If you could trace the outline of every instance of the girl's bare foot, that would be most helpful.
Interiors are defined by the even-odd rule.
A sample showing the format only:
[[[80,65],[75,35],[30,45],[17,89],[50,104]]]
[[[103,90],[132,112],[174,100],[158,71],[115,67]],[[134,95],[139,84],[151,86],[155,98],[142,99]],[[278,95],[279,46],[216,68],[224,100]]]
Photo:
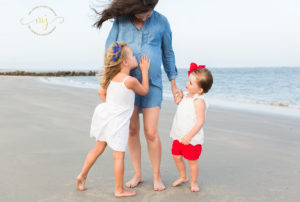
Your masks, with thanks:
[[[199,192],[200,190],[197,184],[198,183],[192,184],[191,182],[191,191],[194,192]]]
[[[137,186],[138,184],[143,182],[142,178],[140,177],[136,177],[134,176],[131,180],[126,183],[126,186],[129,188],[133,188]]]
[[[186,177],[181,177],[179,178],[171,184],[173,185],[171,186],[175,187],[181,184],[182,183],[188,182],[189,179]]]
[[[122,197],[135,196],[136,194],[136,192],[134,191],[124,189],[120,192],[115,192],[115,197]]]
[[[160,191],[165,190],[165,187],[160,178],[158,181],[154,181],[154,190],[156,191]]]
[[[76,179],[76,189],[81,191],[85,191],[86,189],[85,184],[86,178],[82,177],[84,176],[78,175]]]

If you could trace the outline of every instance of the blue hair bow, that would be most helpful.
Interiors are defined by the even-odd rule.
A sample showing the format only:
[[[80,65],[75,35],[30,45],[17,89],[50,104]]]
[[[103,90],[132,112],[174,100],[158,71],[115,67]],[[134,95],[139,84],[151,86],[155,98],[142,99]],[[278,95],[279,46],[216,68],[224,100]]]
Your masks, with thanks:
[[[116,56],[115,54],[119,51],[120,47],[118,43],[117,42],[115,46],[113,46],[113,52],[114,54],[112,58],[115,63],[120,57],[121,55],[121,52],[119,52]]]

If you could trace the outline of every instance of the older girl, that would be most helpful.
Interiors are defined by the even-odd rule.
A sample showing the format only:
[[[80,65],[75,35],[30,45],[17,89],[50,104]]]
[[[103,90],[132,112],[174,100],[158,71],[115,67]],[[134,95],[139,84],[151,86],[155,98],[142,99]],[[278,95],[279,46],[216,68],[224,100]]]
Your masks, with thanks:
[[[105,149],[107,145],[113,150],[115,185],[115,197],[132,196],[136,194],[134,191],[123,189],[124,163],[124,157],[129,135],[129,123],[133,110],[135,93],[142,95],[147,95],[149,87],[148,82],[148,71],[150,64],[149,59],[145,56],[142,57],[139,64],[142,74],[142,85],[136,78],[129,76],[129,71],[137,66],[137,62],[136,58],[133,54],[132,50],[126,43],[116,42],[107,49],[105,56],[105,69],[103,81],[101,82],[100,97],[103,102],[96,107],[92,121],[90,135],[96,138],[97,142],[95,147],[91,150],[87,156],[81,171],[77,178],[77,189],[82,191],[85,190],[85,182],[89,171],[92,166]]]

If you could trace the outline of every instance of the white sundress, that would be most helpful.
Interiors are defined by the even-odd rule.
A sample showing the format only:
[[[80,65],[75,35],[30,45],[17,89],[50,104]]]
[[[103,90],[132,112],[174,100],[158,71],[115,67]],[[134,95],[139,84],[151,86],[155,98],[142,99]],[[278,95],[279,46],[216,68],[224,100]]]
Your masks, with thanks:
[[[177,110],[173,120],[172,129],[171,127],[170,137],[175,140],[181,141],[181,138],[188,134],[194,126],[197,120],[196,115],[194,104],[194,100],[198,98],[199,99],[203,99],[205,103],[206,108],[206,110],[208,106],[206,100],[205,100],[203,95],[200,96],[196,94],[193,98],[187,97],[187,93],[186,92],[183,98],[179,104],[177,108]],[[198,133],[193,137],[190,143],[190,144],[195,145],[199,144],[203,145],[204,141],[204,135],[203,126]]]
[[[93,115],[90,132],[90,136],[94,137],[98,140],[103,141],[107,143],[109,147],[116,151],[120,151],[124,152],[127,146],[129,133],[129,125],[131,116],[133,112],[134,106],[135,95],[134,91],[127,88],[124,83],[129,77],[128,75],[122,82],[117,82],[111,81],[107,89],[106,102],[98,105],[95,110]]]

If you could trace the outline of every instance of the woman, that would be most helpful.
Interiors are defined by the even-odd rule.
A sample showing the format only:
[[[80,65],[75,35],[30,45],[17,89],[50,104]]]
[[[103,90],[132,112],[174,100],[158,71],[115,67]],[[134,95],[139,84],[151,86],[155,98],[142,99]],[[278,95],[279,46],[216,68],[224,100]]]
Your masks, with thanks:
[[[161,64],[163,63],[164,69],[171,83],[171,87],[175,103],[178,98],[182,97],[182,91],[177,88],[175,80],[177,76],[177,69],[175,65],[175,58],[172,46],[172,33],[167,18],[153,10],[159,0],[115,0],[110,4],[108,8],[99,13],[100,19],[94,24],[99,28],[101,28],[102,23],[109,19],[114,18],[114,22],[106,42],[106,49],[115,41],[125,41],[132,49],[134,54],[139,61],[142,55],[148,56],[151,62],[149,72],[149,93],[145,96],[135,95],[135,105],[133,114],[130,121],[130,132],[128,145],[134,169],[135,174],[131,180],[125,184],[128,187],[134,188],[142,181],[141,166],[141,146],[139,134],[139,112],[143,114],[144,132],[147,141],[148,151],[153,170],[153,178],[154,190],[160,191],[166,189],[161,179],[160,171],[161,155],[161,143],[158,131],[158,124],[159,116],[162,100],[162,87]],[[142,77],[139,67],[131,71],[131,75],[141,81]]]

